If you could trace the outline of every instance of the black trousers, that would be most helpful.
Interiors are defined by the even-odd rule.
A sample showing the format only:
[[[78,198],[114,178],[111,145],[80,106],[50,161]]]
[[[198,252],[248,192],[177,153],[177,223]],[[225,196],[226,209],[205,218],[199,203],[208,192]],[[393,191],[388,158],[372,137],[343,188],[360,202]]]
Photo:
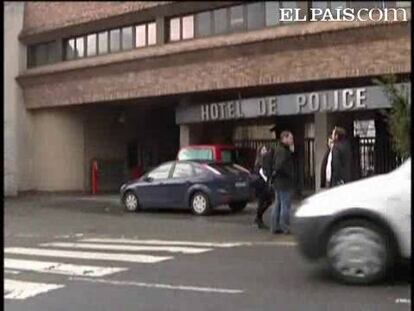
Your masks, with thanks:
[[[273,197],[274,195],[270,188],[271,187],[266,186],[259,190],[261,190],[258,194],[258,205],[257,209],[256,218],[262,220],[263,215],[272,203],[273,201]]]

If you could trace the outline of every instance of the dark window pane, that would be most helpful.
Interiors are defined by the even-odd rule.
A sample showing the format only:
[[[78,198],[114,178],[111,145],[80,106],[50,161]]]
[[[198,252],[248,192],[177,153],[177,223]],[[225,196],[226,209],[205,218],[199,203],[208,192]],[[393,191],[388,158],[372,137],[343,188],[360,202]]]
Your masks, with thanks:
[[[92,34],[87,36],[87,56],[95,56],[96,54],[96,34]]]
[[[227,10],[225,7],[224,9],[220,9],[216,10],[213,11],[214,25],[214,33],[217,34],[222,34],[227,32],[228,31],[228,27]]]
[[[264,27],[265,23],[265,16],[264,7],[263,3],[253,3],[247,5],[247,29],[250,30],[259,29]]]
[[[319,8],[324,10],[324,9],[328,8],[328,1],[312,1],[311,6],[311,8]]]
[[[230,8],[230,27],[231,31],[238,31],[243,30],[244,26],[243,6],[241,5],[237,6],[235,6]]]
[[[84,37],[80,37],[76,39],[76,56],[77,58],[81,58],[85,56],[84,41]]]
[[[182,17],[183,39],[190,39],[194,38],[194,17],[193,15],[191,16]]]
[[[136,47],[142,47],[146,46],[146,25],[138,25],[140,26],[136,26]]]
[[[132,27],[125,27],[123,28],[122,29],[122,49],[125,50],[132,49],[133,45]]]
[[[350,3],[350,7],[353,8],[357,9],[368,8],[366,9],[375,8],[382,8],[383,6],[383,1],[351,1]]]
[[[115,29],[110,31],[110,51],[112,52],[116,52],[120,50],[120,29]]]
[[[170,41],[177,41],[181,39],[180,32],[180,26],[181,28],[180,22],[180,18],[175,18],[170,20]]]
[[[48,60],[47,62],[51,64],[57,62],[57,48],[56,43],[54,40],[47,45]]]
[[[337,18],[337,11],[335,9],[339,8],[343,9],[347,7],[346,5],[346,1],[331,1],[332,16],[333,14],[334,18]]]
[[[326,1],[312,1],[311,6],[311,8],[318,9],[321,9],[323,11],[328,8],[328,2]],[[318,20],[319,20],[323,18],[323,14],[321,15],[319,15],[319,10],[317,10],[315,13],[315,19]]]
[[[38,65],[43,65],[47,63],[47,44],[40,44],[36,46],[35,57],[35,64]]]
[[[275,1],[267,1],[269,2],[265,2],[265,12],[266,22],[266,26],[273,26],[279,24],[280,22],[279,2]]]
[[[151,23],[147,25],[148,29],[148,45],[152,45],[156,44],[156,23]]]
[[[211,27],[211,12],[204,12],[196,15],[196,24],[197,34],[196,32],[197,37],[202,37],[211,35],[212,32]]]
[[[282,8],[292,8],[290,9],[298,8],[298,4],[297,1],[283,1],[281,2]]]
[[[27,50],[27,64],[29,68],[35,66],[35,51],[36,46],[32,46],[34,45],[30,46],[29,46]]]
[[[103,54],[108,53],[108,32],[102,32],[98,34],[98,52],[99,54]]]
[[[67,41],[66,42],[66,59],[69,60],[74,59],[75,55],[75,39],[71,39]]]

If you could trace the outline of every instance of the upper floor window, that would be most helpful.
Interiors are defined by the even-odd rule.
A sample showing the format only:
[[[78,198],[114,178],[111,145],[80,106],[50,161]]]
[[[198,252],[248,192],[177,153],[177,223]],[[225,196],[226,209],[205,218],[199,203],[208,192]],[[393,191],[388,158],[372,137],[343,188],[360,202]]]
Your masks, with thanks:
[[[194,37],[194,18],[193,14],[188,16],[180,17],[170,19],[169,26],[169,40],[172,41],[176,41],[195,38]]]
[[[28,59],[28,67],[33,67],[38,66],[55,63],[55,62],[59,61],[58,51],[57,46],[57,41],[53,41],[45,43],[37,44],[29,46],[27,55]]]

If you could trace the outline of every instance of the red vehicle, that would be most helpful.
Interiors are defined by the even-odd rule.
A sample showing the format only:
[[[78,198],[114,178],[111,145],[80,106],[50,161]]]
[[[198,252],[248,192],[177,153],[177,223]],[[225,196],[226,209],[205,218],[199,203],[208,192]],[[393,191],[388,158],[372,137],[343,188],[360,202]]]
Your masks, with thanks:
[[[177,156],[177,160],[191,160],[212,161],[220,163],[233,163],[238,164],[251,170],[254,164],[255,151],[247,148],[240,149],[232,145],[227,145],[213,144],[209,145],[191,145],[181,148]]]

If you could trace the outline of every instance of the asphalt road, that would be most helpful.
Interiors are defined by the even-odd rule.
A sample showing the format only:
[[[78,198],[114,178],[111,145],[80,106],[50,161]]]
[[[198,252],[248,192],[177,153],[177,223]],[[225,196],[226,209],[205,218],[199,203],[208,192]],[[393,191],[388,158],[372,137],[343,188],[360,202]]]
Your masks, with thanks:
[[[134,214],[124,213],[120,207],[116,196],[91,197],[71,195],[41,195],[6,200],[4,213],[5,231],[5,310],[13,311],[78,310],[181,310],[405,310],[411,309],[411,287],[406,268],[402,268],[395,278],[374,286],[348,286],[336,283],[322,265],[308,264],[299,254],[292,236],[274,235],[253,226],[254,204],[239,214],[231,214],[225,206],[210,217],[196,217],[185,211],[175,210],[171,211],[153,210]]]

